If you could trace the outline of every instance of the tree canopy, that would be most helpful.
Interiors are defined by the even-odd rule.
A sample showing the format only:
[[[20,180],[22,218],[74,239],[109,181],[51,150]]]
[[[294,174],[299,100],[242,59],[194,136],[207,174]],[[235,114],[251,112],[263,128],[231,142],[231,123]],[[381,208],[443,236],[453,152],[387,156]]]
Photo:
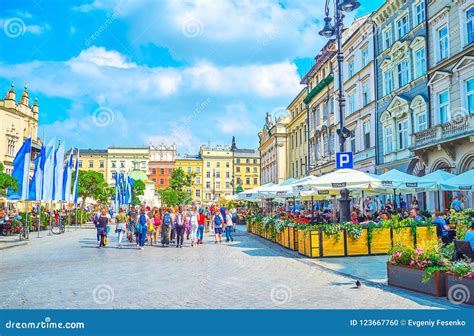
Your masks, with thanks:
[[[93,171],[89,171],[79,170],[78,189],[78,196],[83,199],[82,206],[84,206],[86,198],[92,198],[102,203],[108,203],[114,192],[114,188],[109,187],[105,179],[103,174],[98,172]]]
[[[13,191],[17,191],[18,189],[18,184],[16,180],[12,177],[4,172],[4,166],[1,162],[0,165],[0,196],[6,196],[7,188],[8,188]]]
[[[169,206],[174,206],[182,204],[189,204],[192,202],[192,198],[191,194],[186,190],[193,185],[193,181],[196,173],[186,173],[180,168],[174,170],[170,179],[170,187],[163,189],[159,190],[158,193],[160,197],[163,204]]]

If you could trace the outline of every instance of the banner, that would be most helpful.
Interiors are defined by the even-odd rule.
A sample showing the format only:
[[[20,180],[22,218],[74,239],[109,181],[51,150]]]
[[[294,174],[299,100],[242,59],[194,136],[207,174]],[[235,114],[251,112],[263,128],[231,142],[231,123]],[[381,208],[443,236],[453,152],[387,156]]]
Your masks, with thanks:
[[[35,159],[35,167],[34,174],[29,186],[29,194],[28,199],[34,201],[38,201],[42,199],[43,186],[44,172],[45,158],[46,154],[46,150],[45,146],[42,146],[39,155]]]
[[[55,144],[56,140],[53,138],[48,145],[45,150],[45,159],[43,175],[43,184],[42,201],[49,201],[53,200],[54,163],[55,151]]]
[[[17,154],[13,162],[13,168],[12,177],[17,181],[18,185],[18,190],[15,192],[11,191],[7,197],[11,200],[27,200],[28,196],[29,188],[28,189],[29,181],[29,173],[31,157],[31,137],[25,140]]]

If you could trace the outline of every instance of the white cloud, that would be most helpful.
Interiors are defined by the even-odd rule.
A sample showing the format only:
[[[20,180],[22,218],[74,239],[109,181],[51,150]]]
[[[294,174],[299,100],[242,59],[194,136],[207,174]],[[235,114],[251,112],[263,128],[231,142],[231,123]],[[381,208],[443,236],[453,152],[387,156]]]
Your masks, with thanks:
[[[258,129],[256,125],[252,123],[249,113],[246,108],[244,104],[236,104],[234,105],[229,105],[225,107],[226,112],[216,120],[219,127],[223,133],[233,135],[239,134],[248,135],[256,135]]]
[[[109,66],[119,68],[135,68],[136,64],[132,62],[127,62],[126,57],[118,52],[114,51],[107,51],[106,48],[93,46],[80,52],[80,54],[76,57],[71,59],[71,63],[79,62],[92,63],[98,66]]]

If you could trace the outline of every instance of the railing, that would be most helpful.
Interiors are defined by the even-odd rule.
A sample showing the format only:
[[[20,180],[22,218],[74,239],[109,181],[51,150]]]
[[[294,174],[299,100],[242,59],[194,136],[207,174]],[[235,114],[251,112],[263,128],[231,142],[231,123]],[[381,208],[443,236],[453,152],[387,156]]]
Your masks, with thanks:
[[[447,139],[463,134],[474,133],[474,116],[464,116],[466,117],[459,118],[440,125],[436,125],[428,129],[414,133],[412,136],[412,143],[414,147],[418,147],[425,144],[437,141],[441,142]]]

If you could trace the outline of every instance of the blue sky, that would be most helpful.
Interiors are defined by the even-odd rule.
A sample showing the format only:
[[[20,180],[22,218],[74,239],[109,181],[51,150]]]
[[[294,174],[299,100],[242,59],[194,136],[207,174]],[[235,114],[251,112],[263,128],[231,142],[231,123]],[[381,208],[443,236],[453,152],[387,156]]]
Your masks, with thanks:
[[[258,148],[257,133],[263,124],[265,112],[280,115],[300,89],[299,78],[311,67],[314,57],[326,41],[318,35],[324,13],[324,1],[216,0],[212,1],[92,0],[86,1],[32,0],[2,2],[0,13],[0,89],[6,92],[13,80],[19,98],[24,84],[28,83],[30,98],[38,98],[40,109],[40,136],[62,138],[71,146],[86,148],[103,148],[110,145],[143,145],[176,142],[180,154],[197,151],[200,144],[228,144],[235,134],[238,147]],[[346,23],[379,7],[384,0],[362,0],[360,10],[346,18]]]

